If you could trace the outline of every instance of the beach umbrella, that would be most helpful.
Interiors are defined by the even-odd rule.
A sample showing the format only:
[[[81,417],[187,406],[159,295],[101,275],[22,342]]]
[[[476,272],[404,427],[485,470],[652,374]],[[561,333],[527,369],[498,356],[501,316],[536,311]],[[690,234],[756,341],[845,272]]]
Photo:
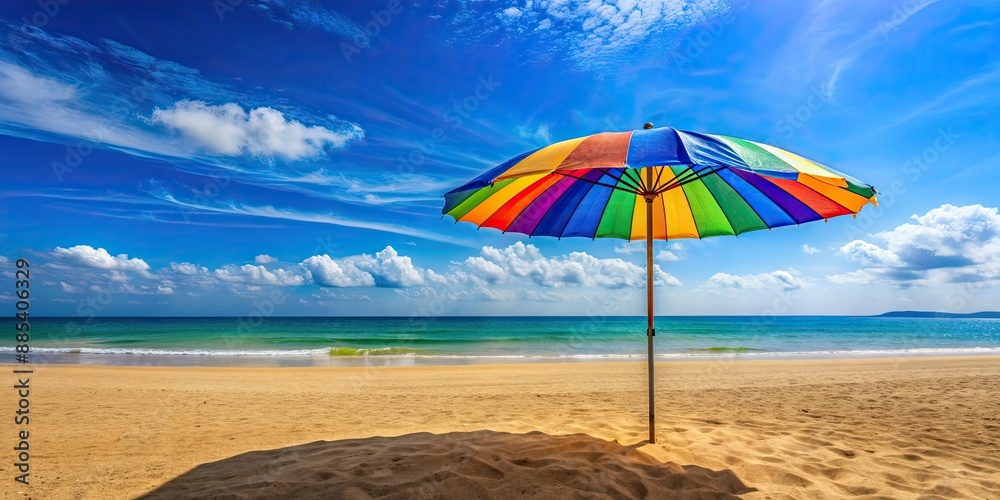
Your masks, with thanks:
[[[647,123],[643,130],[601,133],[558,142],[514,157],[444,195],[443,214],[484,227],[533,236],[615,238],[646,241],[649,441],[655,443],[654,368],[653,241],[731,235],[856,214],[868,203],[876,204],[876,190],[866,183],[821,164],[770,145],[728,136],[684,131],[668,127],[655,128]]]

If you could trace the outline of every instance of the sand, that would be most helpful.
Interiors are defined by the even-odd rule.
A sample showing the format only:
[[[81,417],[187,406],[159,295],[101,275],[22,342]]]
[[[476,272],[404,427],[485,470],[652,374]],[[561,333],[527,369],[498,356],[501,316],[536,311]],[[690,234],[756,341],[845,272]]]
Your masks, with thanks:
[[[615,362],[418,367],[323,368],[185,368],[59,366],[39,367],[31,380],[31,486],[14,483],[11,450],[0,460],[3,498],[574,498],[944,498],[1000,498],[1000,357],[927,358],[658,363],[658,444],[646,444],[645,363]],[[17,401],[9,388],[0,396],[0,412],[12,414]],[[2,446],[9,450],[16,444],[9,424],[4,423]],[[9,365],[0,367],[6,381],[14,382]]]

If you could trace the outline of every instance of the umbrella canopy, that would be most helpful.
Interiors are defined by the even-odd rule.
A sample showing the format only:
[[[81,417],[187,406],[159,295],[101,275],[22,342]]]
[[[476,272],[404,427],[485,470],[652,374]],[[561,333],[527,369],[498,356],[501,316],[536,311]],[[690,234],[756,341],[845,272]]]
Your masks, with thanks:
[[[857,213],[866,203],[875,202],[875,191],[870,185],[825,166],[773,146],[725,136],[694,133],[666,127],[628,132],[602,133],[560,142],[517,156],[446,194],[443,214],[481,226],[535,236],[646,239],[645,196],[654,195],[652,237],[657,240],[732,235]],[[652,182],[639,170],[648,169]]]
[[[655,334],[652,277],[654,240],[732,235],[858,213],[867,203],[877,203],[873,186],[818,163],[773,146],[727,136],[697,133],[646,124],[644,130],[604,133],[563,141],[519,155],[446,194],[443,214],[484,227],[536,236],[638,239],[646,240],[649,442],[655,443],[653,338]]]

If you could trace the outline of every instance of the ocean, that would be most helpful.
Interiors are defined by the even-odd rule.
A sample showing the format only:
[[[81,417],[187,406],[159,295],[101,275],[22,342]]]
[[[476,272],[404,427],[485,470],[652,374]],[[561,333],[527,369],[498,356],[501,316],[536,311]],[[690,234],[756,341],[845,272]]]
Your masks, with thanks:
[[[172,318],[31,318],[30,361],[34,363],[61,363],[121,365],[202,365],[343,366],[509,362],[598,361],[646,357],[645,317],[388,317]],[[657,359],[750,359],[1000,354],[1000,319],[934,319],[820,316],[774,317],[671,317],[657,317],[655,347]],[[9,344],[0,348],[0,362],[14,363],[16,350]]]

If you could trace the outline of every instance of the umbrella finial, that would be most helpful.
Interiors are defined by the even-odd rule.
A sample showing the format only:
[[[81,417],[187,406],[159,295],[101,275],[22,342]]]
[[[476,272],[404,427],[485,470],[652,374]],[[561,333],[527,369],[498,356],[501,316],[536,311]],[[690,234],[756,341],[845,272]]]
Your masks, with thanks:
[[[650,129],[654,128],[654,124],[652,122],[648,122],[644,124],[643,128],[646,129]]]

